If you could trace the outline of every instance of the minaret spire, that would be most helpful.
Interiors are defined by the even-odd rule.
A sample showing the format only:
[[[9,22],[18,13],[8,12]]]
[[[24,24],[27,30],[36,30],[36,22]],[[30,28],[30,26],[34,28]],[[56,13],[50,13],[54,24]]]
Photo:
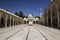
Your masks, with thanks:
[[[53,0],[50,1],[53,2]]]
[[[40,7],[40,18],[42,18],[42,9]]]

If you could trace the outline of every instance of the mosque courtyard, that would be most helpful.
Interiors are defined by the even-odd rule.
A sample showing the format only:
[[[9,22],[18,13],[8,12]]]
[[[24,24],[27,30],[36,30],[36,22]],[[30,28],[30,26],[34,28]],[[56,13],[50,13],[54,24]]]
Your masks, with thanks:
[[[60,40],[60,1],[58,0],[7,0],[9,1],[5,0],[0,0],[0,40]]]
[[[60,30],[59,29],[55,29],[50,27],[43,26],[38,24],[31,24],[33,25],[25,24],[20,24],[22,25],[18,25],[10,27],[4,28],[0,28],[0,40],[60,40]]]

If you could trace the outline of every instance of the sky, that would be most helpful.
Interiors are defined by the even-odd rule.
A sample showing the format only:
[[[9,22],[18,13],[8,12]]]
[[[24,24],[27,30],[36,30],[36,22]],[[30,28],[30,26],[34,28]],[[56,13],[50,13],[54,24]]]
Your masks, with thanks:
[[[44,14],[44,10],[50,2],[50,0],[0,0],[0,8],[2,8],[8,10],[13,13],[22,11],[24,14],[25,15],[27,16],[28,15],[31,13],[32,14],[35,16],[40,16],[40,7],[42,10],[43,15]]]

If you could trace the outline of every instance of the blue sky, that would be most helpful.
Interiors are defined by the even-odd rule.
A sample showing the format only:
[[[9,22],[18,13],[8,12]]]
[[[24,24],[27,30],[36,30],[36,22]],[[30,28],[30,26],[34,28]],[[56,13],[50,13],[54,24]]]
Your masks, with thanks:
[[[50,2],[50,0],[0,0],[0,8],[1,8],[11,11],[13,13],[17,12],[18,10],[18,12],[21,11],[25,14],[23,15],[27,15],[31,13],[35,16],[39,16],[40,14],[40,8],[42,8],[42,11],[44,15],[44,10]]]

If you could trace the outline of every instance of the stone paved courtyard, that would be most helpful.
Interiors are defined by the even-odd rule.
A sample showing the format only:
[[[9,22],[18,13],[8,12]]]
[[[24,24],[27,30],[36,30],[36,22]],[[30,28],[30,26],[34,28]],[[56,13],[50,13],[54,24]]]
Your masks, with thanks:
[[[48,27],[36,24],[31,25],[33,26],[30,25],[30,26],[27,24],[23,24],[15,26],[4,28],[0,28],[0,40],[60,40],[60,30]]]

